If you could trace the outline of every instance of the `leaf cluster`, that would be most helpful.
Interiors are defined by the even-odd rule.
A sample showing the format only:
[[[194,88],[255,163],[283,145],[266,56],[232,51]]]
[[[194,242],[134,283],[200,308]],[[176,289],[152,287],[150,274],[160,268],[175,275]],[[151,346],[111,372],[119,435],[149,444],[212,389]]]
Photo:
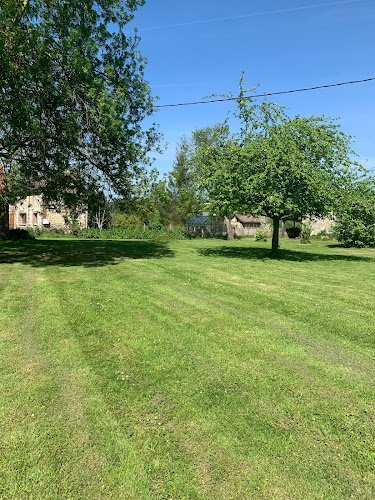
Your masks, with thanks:
[[[368,246],[375,247],[375,178],[367,178],[359,181],[348,187],[341,198],[336,210],[337,218],[335,226],[336,238],[347,247],[355,246],[360,247]]]
[[[0,159],[6,163],[7,173],[16,173],[20,183],[28,186],[29,194],[32,189],[44,193],[46,200],[59,198],[65,193],[93,193],[99,188],[112,187],[116,192],[125,193],[129,191],[132,179],[148,161],[148,152],[157,146],[159,135],[155,126],[143,131],[142,121],[153,113],[153,102],[148,84],[144,79],[145,62],[138,49],[139,37],[125,35],[124,28],[132,18],[134,11],[143,4],[143,0],[29,0],[19,2],[4,0],[0,7],[0,112],[2,119],[0,126]]]

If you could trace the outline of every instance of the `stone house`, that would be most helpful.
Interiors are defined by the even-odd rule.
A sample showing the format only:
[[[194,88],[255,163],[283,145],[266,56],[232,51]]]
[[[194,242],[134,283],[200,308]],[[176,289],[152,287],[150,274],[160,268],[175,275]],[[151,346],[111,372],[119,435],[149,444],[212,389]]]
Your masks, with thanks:
[[[25,199],[18,202],[14,205],[9,206],[9,229],[24,229],[27,227],[42,229],[56,229],[66,231],[68,231],[68,227],[65,218],[69,216],[69,209],[65,207],[60,210],[48,208],[48,207],[44,205],[42,195],[35,196],[29,196]],[[88,227],[88,215],[87,210],[82,210],[78,217],[78,221],[82,229]]]

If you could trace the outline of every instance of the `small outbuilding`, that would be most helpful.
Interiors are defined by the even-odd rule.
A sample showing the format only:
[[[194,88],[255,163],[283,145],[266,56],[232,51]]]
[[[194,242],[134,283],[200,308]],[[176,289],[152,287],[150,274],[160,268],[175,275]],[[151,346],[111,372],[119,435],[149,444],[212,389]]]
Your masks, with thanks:
[[[257,230],[260,229],[261,225],[266,222],[265,217],[248,215],[243,215],[237,214],[231,219],[231,224],[235,231],[235,234],[239,236],[255,236]]]

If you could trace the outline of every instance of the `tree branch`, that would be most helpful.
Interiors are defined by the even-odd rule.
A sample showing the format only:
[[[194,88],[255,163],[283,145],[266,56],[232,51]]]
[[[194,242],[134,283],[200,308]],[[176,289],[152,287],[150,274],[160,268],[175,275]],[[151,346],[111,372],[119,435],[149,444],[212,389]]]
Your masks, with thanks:
[[[14,23],[18,23],[21,19],[25,12],[30,1],[31,0],[24,0],[22,5],[20,9],[13,20]]]

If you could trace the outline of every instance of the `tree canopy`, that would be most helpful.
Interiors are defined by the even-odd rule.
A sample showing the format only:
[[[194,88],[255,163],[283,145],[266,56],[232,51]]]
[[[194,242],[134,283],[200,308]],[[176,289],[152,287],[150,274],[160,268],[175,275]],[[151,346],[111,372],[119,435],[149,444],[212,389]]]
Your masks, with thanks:
[[[141,122],[153,113],[153,101],[148,84],[144,79],[145,62],[138,49],[139,37],[125,34],[125,27],[144,0],[6,0],[2,0],[0,11],[0,159],[5,165],[8,176],[17,187],[17,194],[29,194],[32,189],[42,192],[47,200],[56,200],[68,193],[80,199],[106,186],[123,195],[129,191],[132,179],[148,160],[148,153],[157,146],[159,136],[155,125],[144,131]]]
[[[280,220],[299,219],[308,216],[324,217],[333,211],[342,189],[356,179],[359,166],[352,158],[351,138],[343,133],[335,121],[325,117],[288,117],[282,108],[266,101],[257,104],[251,99],[245,99],[241,79],[236,117],[240,119],[241,124],[239,132],[229,135],[223,129],[217,144],[197,150],[196,161],[200,166],[201,181],[208,195],[210,209],[213,214],[224,216],[228,220],[236,212],[266,215],[273,220],[273,252],[278,250],[278,232]]]

